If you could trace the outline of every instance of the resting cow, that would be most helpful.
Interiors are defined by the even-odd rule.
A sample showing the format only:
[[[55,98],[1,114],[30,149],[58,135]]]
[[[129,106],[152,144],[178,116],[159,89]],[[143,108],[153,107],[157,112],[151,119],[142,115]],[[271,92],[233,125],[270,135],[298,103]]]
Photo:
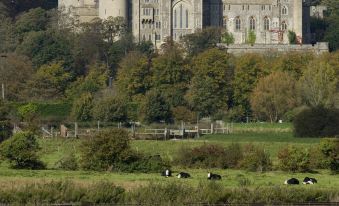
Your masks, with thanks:
[[[299,184],[299,180],[295,178],[293,178],[286,180],[284,183],[284,184],[289,185],[298,185]]]
[[[303,181],[303,184],[313,184],[317,183],[317,180],[314,178],[305,177]]]
[[[171,170],[168,169],[164,171],[161,173],[161,176],[170,177],[172,176],[172,174]]]
[[[209,173],[208,174],[208,179],[211,180],[221,180],[221,176],[217,174]]]
[[[184,172],[180,172],[177,176],[179,178],[190,178],[191,177],[189,173]]]

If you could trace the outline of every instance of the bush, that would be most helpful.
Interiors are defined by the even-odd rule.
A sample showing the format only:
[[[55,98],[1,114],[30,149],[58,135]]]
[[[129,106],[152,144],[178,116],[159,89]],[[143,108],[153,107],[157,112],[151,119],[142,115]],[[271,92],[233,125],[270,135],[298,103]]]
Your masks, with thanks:
[[[334,138],[336,139],[323,139],[320,143],[320,144],[319,148],[324,157],[324,164],[328,166],[329,169],[334,173],[338,173],[339,171],[339,138]]]
[[[261,172],[271,170],[272,166],[272,164],[269,153],[266,152],[263,148],[250,144],[245,146],[244,151],[243,158],[240,163],[241,168],[245,169],[249,171],[257,171]]]
[[[279,168],[284,171],[299,172],[306,172],[310,171],[310,165],[311,167],[310,160],[310,156],[308,151],[304,149],[298,148],[294,146],[288,146],[286,147],[281,149],[278,153],[279,164]]]
[[[76,170],[79,168],[78,161],[74,153],[69,153],[71,154],[68,154],[63,157],[56,163],[56,167],[60,169],[67,170],[75,171]]]
[[[333,137],[339,134],[339,110],[334,108],[329,109],[320,106],[306,109],[298,114],[295,118],[293,123],[294,125],[294,132],[295,136],[300,137]]]
[[[0,143],[9,138],[12,134],[12,127],[9,121],[5,120],[6,121],[1,121],[0,119]]]
[[[228,167],[226,159],[226,153],[223,147],[216,145],[206,144],[192,149],[188,148],[181,148],[177,161],[179,165],[185,166],[193,168],[226,168]]]
[[[123,162],[119,164],[116,165],[117,170],[125,172],[135,172],[154,173],[158,173],[163,171],[166,169],[170,168],[170,165],[163,160],[160,155],[150,156],[145,157],[147,156],[138,155],[137,157],[136,155],[134,160],[127,164]]]
[[[35,137],[32,133],[28,132],[16,133],[12,138],[11,138],[3,142],[0,146],[0,155],[11,163],[12,167],[20,169],[42,169],[46,166],[39,160],[37,153],[40,149]]]
[[[104,97],[99,100],[94,106],[92,110],[93,117],[97,120],[105,121],[122,122],[126,122],[127,120],[127,107],[124,101],[114,96],[107,96],[109,97]]]

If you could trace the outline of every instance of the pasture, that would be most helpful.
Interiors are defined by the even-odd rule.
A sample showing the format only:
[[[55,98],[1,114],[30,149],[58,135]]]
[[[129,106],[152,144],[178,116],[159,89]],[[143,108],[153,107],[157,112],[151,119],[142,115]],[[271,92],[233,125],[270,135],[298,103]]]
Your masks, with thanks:
[[[64,180],[71,180],[77,183],[84,185],[100,181],[105,181],[112,182],[125,188],[129,189],[144,185],[151,182],[163,183],[172,182],[182,182],[193,186],[197,186],[201,182],[207,181],[207,173],[211,171],[223,176],[221,183],[226,187],[234,188],[237,187],[250,187],[281,186],[286,178],[295,177],[301,180],[307,176],[314,177],[320,181],[316,187],[325,188],[339,188],[339,177],[335,175],[331,175],[328,170],[319,170],[312,174],[300,173],[288,173],[279,171],[275,171],[262,173],[248,172],[240,170],[202,169],[190,169],[174,167],[173,172],[174,176],[177,172],[184,171],[189,172],[193,177],[185,180],[174,178],[165,178],[157,174],[134,173],[130,174],[121,173],[105,172],[75,171],[64,171],[55,169],[56,162],[63,157],[63,155],[72,151],[78,156],[81,149],[81,140],[77,139],[67,139],[55,138],[51,139],[39,139],[42,161],[47,164],[47,169],[39,171],[27,170],[19,170],[9,169],[5,162],[0,163],[0,186],[5,187],[11,187],[27,183],[46,182]],[[249,143],[258,144],[264,147],[271,155],[274,164],[276,164],[278,151],[283,145],[292,144],[302,148],[310,148],[318,143],[320,139],[310,138],[294,138],[289,125],[281,125],[275,126],[258,124],[251,127],[239,124],[235,126],[236,132],[232,134],[214,135],[209,135],[203,136],[197,139],[185,139],[164,141],[156,140],[135,140],[131,142],[131,147],[137,151],[150,155],[159,154],[167,160],[172,161],[176,158],[176,153],[183,147],[185,148],[198,146],[206,143],[226,146],[232,143],[248,144]],[[315,187],[307,185],[306,186],[302,185],[299,187]]]

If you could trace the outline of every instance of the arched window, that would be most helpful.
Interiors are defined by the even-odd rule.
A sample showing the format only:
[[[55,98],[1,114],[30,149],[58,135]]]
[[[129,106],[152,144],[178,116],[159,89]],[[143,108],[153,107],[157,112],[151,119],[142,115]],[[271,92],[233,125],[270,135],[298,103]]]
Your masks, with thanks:
[[[174,28],[177,28],[177,10],[174,10]]]
[[[266,31],[270,30],[270,19],[267,17],[265,17],[264,20],[264,30]]]
[[[189,26],[189,12],[186,8],[186,28],[190,27]]]
[[[286,31],[287,29],[287,24],[284,20],[281,25],[281,30]]]
[[[281,13],[284,15],[287,15],[288,13],[287,7],[285,6],[283,6],[282,9]]]
[[[183,28],[183,6],[181,3],[180,8],[180,28]]]
[[[227,30],[227,23],[228,19],[229,18],[225,17],[223,19],[223,28]]]
[[[256,26],[256,22],[254,18],[255,17],[250,17],[250,30],[255,30]]]
[[[236,17],[235,22],[235,30],[239,31],[240,29],[241,31],[241,22],[240,17]]]

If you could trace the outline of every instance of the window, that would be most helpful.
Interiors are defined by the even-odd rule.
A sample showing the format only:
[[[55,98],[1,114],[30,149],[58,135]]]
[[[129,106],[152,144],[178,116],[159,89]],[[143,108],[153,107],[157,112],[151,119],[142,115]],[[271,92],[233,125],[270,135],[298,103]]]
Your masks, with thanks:
[[[174,28],[177,28],[177,12],[178,11],[174,10]]]
[[[283,15],[287,15],[288,13],[287,8],[288,7],[284,6],[282,7],[282,11],[281,11]]]
[[[255,30],[256,28],[256,22],[254,18],[255,17],[250,17],[250,30]]]
[[[281,25],[281,30],[286,31],[287,29],[287,24],[284,20]]]
[[[264,30],[266,31],[270,30],[270,19],[267,17],[265,17],[264,20]]]
[[[241,22],[240,17],[236,17],[235,22],[235,27],[237,28],[234,28],[238,31],[241,30]]]
[[[227,23],[228,19],[229,18],[225,17],[223,19],[223,29],[224,27],[227,31]]]
[[[189,12],[186,8],[186,28],[190,27],[188,26],[189,24]]]
[[[180,28],[183,28],[183,7],[181,3],[180,8]]]

